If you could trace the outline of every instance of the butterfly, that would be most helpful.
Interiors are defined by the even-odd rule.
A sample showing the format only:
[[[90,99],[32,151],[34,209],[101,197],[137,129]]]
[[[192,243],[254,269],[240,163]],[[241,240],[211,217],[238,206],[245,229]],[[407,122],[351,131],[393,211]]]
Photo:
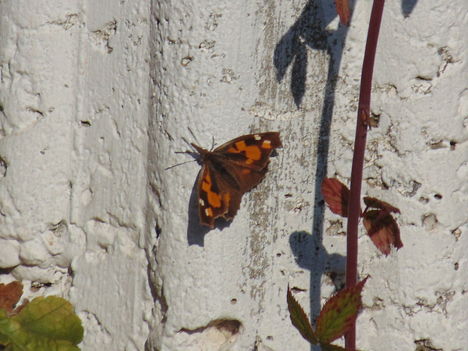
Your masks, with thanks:
[[[238,211],[243,194],[249,191],[262,181],[267,171],[270,155],[273,150],[282,146],[280,139],[279,132],[266,132],[241,136],[225,143],[211,151],[205,149],[195,144],[191,144],[198,153],[198,159],[202,166],[197,179],[198,204],[200,223],[213,229],[216,218],[222,217],[226,220],[231,221]]]

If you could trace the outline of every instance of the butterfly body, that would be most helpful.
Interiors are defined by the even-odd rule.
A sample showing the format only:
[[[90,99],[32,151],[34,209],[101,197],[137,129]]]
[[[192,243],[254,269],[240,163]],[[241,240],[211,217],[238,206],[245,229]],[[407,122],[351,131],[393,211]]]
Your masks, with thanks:
[[[266,174],[271,152],[276,148],[281,147],[281,143],[278,132],[268,132],[240,136],[210,151],[193,144],[192,145],[199,154],[199,160],[202,165],[197,181],[199,215],[201,224],[214,228],[215,218],[222,217],[227,220],[232,220],[239,208],[241,200],[243,194],[259,184]]]

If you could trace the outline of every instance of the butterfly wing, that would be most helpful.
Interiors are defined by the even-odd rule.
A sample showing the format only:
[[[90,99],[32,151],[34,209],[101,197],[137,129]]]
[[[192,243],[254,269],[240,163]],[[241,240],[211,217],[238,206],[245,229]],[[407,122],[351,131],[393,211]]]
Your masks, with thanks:
[[[262,181],[266,173],[270,155],[273,150],[282,146],[278,132],[268,132],[264,133],[252,134],[239,137],[228,142],[213,150],[213,165],[218,168],[223,168],[226,170],[220,174],[226,174],[228,179],[226,179],[232,186],[237,188],[242,194],[250,190]]]
[[[198,190],[198,203],[200,223],[213,228],[214,226],[215,219],[219,217],[223,217],[229,220],[233,218],[239,208],[242,195],[237,190],[232,188],[219,173],[214,170],[210,162],[208,161],[203,166],[198,176],[197,186]]]
[[[268,132],[242,136],[225,143],[211,152],[194,145],[202,157],[203,161],[203,166],[199,174],[197,183],[200,223],[213,228],[216,217],[223,217],[228,220],[232,219],[238,211],[243,194],[257,185],[265,176],[271,152],[278,147],[282,147],[278,132]]]

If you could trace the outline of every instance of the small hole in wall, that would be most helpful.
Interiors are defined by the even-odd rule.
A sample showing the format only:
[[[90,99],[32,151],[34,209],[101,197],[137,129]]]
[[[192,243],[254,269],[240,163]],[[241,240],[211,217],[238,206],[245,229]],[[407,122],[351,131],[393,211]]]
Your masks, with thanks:
[[[52,283],[50,282],[43,283],[41,282],[32,282],[31,285],[31,291],[35,292],[39,290],[43,287],[47,288],[52,286]]]
[[[91,126],[91,122],[87,120],[82,120],[81,123],[81,125],[85,127],[89,127]]]
[[[430,339],[421,339],[419,340],[415,340],[414,342],[416,345],[415,351],[443,351],[443,349],[435,347]]]
[[[454,235],[456,240],[458,241],[460,238],[462,233],[460,228],[457,228],[453,230],[452,229],[451,234]]]
[[[459,263],[457,262],[455,263],[454,264],[454,270],[456,270],[456,272],[459,268]]]
[[[5,177],[7,173],[7,171],[8,165],[6,161],[0,157],[0,177]]]
[[[15,268],[17,267],[13,267],[9,268],[0,268],[0,275],[6,275],[11,273],[11,270],[12,272],[14,268]]]
[[[429,199],[425,197],[421,197],[419,198],[419,202],[421,202],[423,204],[427,204],[429,201]]]
[[[379,126],[381,114],[370,113],[372,114],[369,116],[369,120],[368,122],[369,126],[375,128]]]
[[[389,189],[389,185],[385,182],[384,183],[383,179],[381,183],[382,189],[387,190]]]
[[[435,194],[434,197],[435,199],[439,200],[443,198],[444,197],[440,194]]]
[[[189,65],[193,60],[194,58],[191,56],[187,56],[181,59],[181,65],[185,67]]]
[[[273,336],[269,335],[266,337],[267,340],[272,341],[273,340]]]
[[[438,221],[438,220],[435,214],[431,213],[427,213],[422,216],[422,223],[423,227],[427,230],[433,230],[437,227]]]
[[[155,228],[156,234],[156,236],[158,239],[162,231],[161,227],[157,224],[156,224]]]
[[[450,150],[453,150],[451,151],[455,150],[457,143],[457,142],[452,140],[451,142],[450,140]]]
[[[236,298],[232,298],[230,302],[232,303],[230,304],[234,304],[233,305],[237,303],[237,299]]]
[[[229,333],[232,335],[238,334],[240,330],[241,326],[240,322],[236,320],[219,320],[212,324],[219,330],[224,331]]]

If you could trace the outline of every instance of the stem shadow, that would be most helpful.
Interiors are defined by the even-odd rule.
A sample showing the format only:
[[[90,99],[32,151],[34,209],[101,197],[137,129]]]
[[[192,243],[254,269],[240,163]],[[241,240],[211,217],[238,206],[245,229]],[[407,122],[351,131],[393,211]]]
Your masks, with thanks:
[[[324,101],[321,113],[317,147],[316,156],[314,209],[312,226],[311,231],[312,235],[306,232],[295,232],[291,234],[290,244],[299,266],[310,270],[310,311],[312,318],[317,317],[321,307],[321,283],[322,275],[326,273],[344,275],[345,265],[345,257],[337,254],[329,254],[323,245],[324,202],[321,193],[321,184],[327,173],[330,129],[334,107],[336,86],[343,54],[343,50],[349,28],[340,25],[336,31],[330,31],[326,29],[328,25],[336,16],[333,2],[316,0],[309,0],[298,19],[279,41],[274,51],[274,63],[278,82],[285,79],[287,69],[291,64],[291,92],[297,107],[301,105],[305,92],[308,60],[307,59],[307,50],[311,49],[328,51],[329,60],[326,83],[324,87],[323,97]],[[311,345],[311,351],[320,349]],[[350,8],[354,9],[354,1],[351,1]]]

